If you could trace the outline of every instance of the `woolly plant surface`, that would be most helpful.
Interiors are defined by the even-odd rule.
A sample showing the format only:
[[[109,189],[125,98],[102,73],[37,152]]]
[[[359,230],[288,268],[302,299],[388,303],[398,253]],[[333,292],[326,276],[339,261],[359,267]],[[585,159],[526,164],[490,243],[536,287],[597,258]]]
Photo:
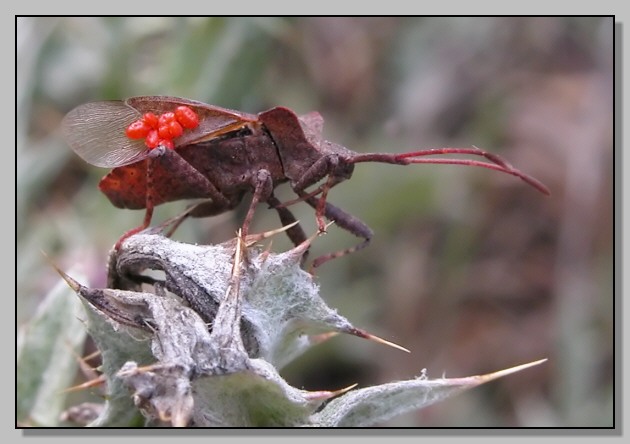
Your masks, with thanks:
[[[146,231],[129,238],[110,255],[108,288],[98,289],[86,287],[66,274],[61,274],[85,303],[88,330],[102,352],[104,373],[107,383],[107,400],[99,416],[87,425],[101,427],[130,425],[142,414],[146,426],[163,425],[207,427],[357,427],[372,426],[398,415],[422,408],[478,385],[542,362],[538,361],[486,375],[449,379],[430,379],[425,376],[363,388],[351,387],[306,391],[291,386],[280,375],[281,368],[332,334],[344,333],[393,345],[353,326],[347,319],[325,303],[312,276],[301,268],[301,259],[309,243],[279,254],[263,250],[254,240],[238,238],[219,245],[192,245],[174,241],[155,231]]]

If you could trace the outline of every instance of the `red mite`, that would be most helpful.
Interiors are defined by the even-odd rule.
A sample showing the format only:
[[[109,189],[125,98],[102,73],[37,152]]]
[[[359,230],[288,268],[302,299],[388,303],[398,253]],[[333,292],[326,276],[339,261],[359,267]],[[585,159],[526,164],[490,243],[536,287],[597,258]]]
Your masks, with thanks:
[[[125,134],[131,139],[144,139],[147,147],[151,149],[156,148],[161,145],[174,150],[173,140],[183,134],[184,128],[189,129],[196,128],[199,124],[199,119],[196,113],[190,107],[181,105],[177,107],[174,112],[166,112],[158,116],[150,112],[146,113],[139,119],[130,124],[126,129]]]
[[[355,163],[374,162],[402,165],[427,163],[476,166],[495,170],[515,176],[548,196],[550,192],[542,183],[516,169],[497,155],[475,148],[436,148],[404,153],[358,153],[323,138],[323,118],[316,111],[300,117],[285,107],[275,107],[255,115],[223,108],[188,99],[164,96],[141,96],[119,101],[94,102],[81,105],[69,112],[63,120],[62,129],[69,146],[87,162],[100,167],[114,168],[99,182],[99,187],[116,207],[134,209],[147,208],[142,225],[124,234],[117,243],[116,248],[129,236],[149,226],[155,205],[185,199],[207,199],[190,212],[191,217],[213,216],[235,208],[248,193],[252,198],[241,232],[246,235],[257,203],[264,202],[277,212],[284,226],[297,221],[287,206],[303,201],[314,208],[319,229],[324,232],[326,218],[363,240],[359,245],[316,258],[312,267],[367,246],[372,236],[372,230],[363,222],[327,201],[328,190],[351,177]],[[299,198],[283,204],[274,195],[275,187],[287,182]],[[296,246],[308,238],[298,223],[286,232]],[[451,154],[480,156],[483,160],[426,157]],[[319,184],[314,190],[306,190]]]

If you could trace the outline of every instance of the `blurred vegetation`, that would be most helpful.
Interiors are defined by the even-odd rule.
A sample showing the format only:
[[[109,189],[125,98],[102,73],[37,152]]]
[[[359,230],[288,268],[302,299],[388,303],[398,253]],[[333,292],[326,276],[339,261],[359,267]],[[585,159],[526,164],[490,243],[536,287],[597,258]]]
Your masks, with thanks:
[[[424,367],[429,377],[481,374],[546,357],[550,362],[384,425],[435,427],[611,427],[614,421],[613,348],[613,19],[600,17],[428,18],[202,18],[37,18],[17,20],[17,320],[23,326],[59,278],[39,252],[43,249],[65,271],[80,265],[91,286],[104,285],[107,251],[123,232],[140,224],[144,212],[115,209],[97,189],[98,181],[107,171],[85,164],[60,138],[59,123],[66,112],[84,102],[141,95],[175,95],[253,113],[281,104],[302,113],[317,109],[325,118],[325,137],[356,151],[400,152],[440,146],[477,146],[499,154],[548,185],[554,195],[546,198],[513,177],[485,170],[442,165],[395,166],[378,164],[359,164],[352,179],[330,192],[328,200],[368,223],[376,235],[367,249],[322,266],[317,273],[324,298],[356,325],[413,350],[410,356],[349,338],[335,338],[289,368],[284,376],[295,386],[313,390],[336,389],[356,382],[366,386],[419,375]],[[247,203],[237,212],[185,223],[174,238],[190,242],[220,242],[233,236],[245,212]],[[334,226],[314,245],[312,257],[350,245],[357,239]],[[277,216],[261,206],[255,218],[255,231],[278,227]],[[312,209],[298,204],[293,209],[308,233],[316,229]],[[180,212],[186,201],[159,206],[154,223]],[[273,249],[288,247],[288,242],[278,237]],[[278,197],[292,198],[288,188]]]

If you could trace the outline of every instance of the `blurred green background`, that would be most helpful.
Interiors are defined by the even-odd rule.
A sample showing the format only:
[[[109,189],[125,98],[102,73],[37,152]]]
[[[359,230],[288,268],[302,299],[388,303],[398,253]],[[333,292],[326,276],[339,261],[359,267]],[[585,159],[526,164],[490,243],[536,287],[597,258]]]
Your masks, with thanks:
[[[378,164],[358,164],[352,179],[331,190],[328,200],[366,222],[376,232],[372,244],[361,252],[324,264],[316,274],[324,299],[357,326],[411,349],[410,355],[351,337],[336,337],[288,366],[282,374],[295,386],[313,390],[337,389],[356,382],[366,386],[417,376],[425,369],[429,377],[457,377],[490,372],[546,357],[548,363],[485,385],[432,407],[390,421],[383,426],[452,427],[611,427],[614,419],[613,362],[613,19],[600,17],[290,18],[89,18],[18,18],[17,22],[17,326],[27,322],[40,300],[59,278],[40,253],[42,249],[64,270],[79,266],[94,286],[104,286],[107,251],[123,232],[141,223],[144,212],[115,209],[96,187],[106,170],[85,164],[62,140],[58,125],[66,112],[84,102],[141,95],[175,95],[252,113],[283,104],[301,114],[317,109],[325,118],[324,137],[359,152],[405,152],[429,147],[474,145],[503,156],[520,169],[542,180],[553,192],[549,199],[513,177],[482,169],[442,165],[397,166]],[[234,235],[248,206],[248,201],[237,211],[212,218],[186,221],[174,238],[189,242],[222,242]],[[354,236],[334,226],[313,245],[312,257],[357,243]],[[255,218],[254,232],[279,227],[276,214],[260,206]],[[292,207],[308,234],[316,230],[313,210],[302,204]],[[181,211],[189,201],[159,206],[154,224]],[[272,244],[277,251],[291,245],[280,236]],[[286,185],[278,198],[294,197]]]

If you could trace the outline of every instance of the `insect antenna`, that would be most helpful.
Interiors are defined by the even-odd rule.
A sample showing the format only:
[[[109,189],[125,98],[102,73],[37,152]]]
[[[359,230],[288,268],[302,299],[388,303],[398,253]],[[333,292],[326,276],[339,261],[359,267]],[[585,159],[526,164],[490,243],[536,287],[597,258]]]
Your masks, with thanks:
[[[453,148],[449,147],[439,148],[434,148],[400,154],[382,153],[372,153],[358,154],[352,157],[350,163],[371,162],[375,162],[401,165],[416,164],[447,164],[473,166],[491,169],[509,174],[519,178],[542,193],[549,196],[551,194],[548,188],[538,180],[520,171],[499,156],[482,150],[474,146],[471,148]],[[471,159],[438,158],[427,159],[426,156],[441,155],[450,155],[448,154],[472,155],[484,157],[488,161],[483,161]]]

